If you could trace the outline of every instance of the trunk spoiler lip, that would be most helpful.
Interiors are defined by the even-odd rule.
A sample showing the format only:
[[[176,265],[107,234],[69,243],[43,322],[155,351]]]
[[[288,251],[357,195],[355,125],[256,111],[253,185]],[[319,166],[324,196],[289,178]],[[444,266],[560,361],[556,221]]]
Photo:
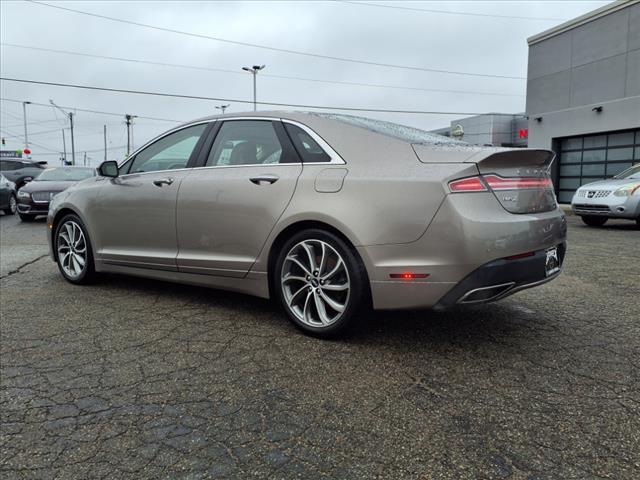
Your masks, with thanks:
[[[504,163],[503,167],[516,167],[525,165],[514,163],[510,164],[514,160],[508,157],[517,155],[521,159],[527,159],[526,165],[533,167],[544,167],[548,173],[557,155],[552,150],[546,149],[507,147],[496,147],[467,145],[445,145],[439,146],[424,144],[412,143],[411,146],[418,160],[423,163],[448,163],[475,164],[480,168],[483,163],[488,164],[492,160],[498,163]]]

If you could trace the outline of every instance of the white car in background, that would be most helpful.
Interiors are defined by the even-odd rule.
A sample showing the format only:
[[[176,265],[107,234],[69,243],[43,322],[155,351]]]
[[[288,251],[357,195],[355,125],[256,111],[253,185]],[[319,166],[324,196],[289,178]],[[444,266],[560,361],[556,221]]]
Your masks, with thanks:
[[[571,203],[573,212],[582,218],[583,222],[590,226],[603,226],[609,218],[614,218],[634,220],[640,227],[640,164],[637,164],[610,179],[598,181],[581,186],[574,195]]]

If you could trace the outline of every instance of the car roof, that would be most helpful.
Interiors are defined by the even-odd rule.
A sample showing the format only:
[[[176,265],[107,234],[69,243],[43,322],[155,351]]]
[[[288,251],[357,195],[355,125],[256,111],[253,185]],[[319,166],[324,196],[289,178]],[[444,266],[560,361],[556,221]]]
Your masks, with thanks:
[[[289,120],[299,122],[310,127],[332,124],[339,124],[341,129],[348,127],[362,129],[406,143],[433,144],[463,147],[469,147],[468,143],[430,132],[419,128],[371,118],[340,113],[327,112],[291,111],[269,110],[271,111],[245,112],[238,112],[221,115],[212,115],[195,120],[184,125],[207,121],[221,120],[239,118],[267,118]]]

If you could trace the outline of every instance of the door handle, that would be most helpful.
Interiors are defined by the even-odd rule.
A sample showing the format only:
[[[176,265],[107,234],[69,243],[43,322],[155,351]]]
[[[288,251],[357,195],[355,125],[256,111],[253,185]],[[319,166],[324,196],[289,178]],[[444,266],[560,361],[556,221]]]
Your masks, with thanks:
[[[257,185],[261,185],[266,183],[271,184],[275,183],[275,182],[280,178],[276,175],[266,174],[268,175],[263,175],[250,178],[251,182]]]
[[[164,185],[170,185],[173,183],[173,179],[171,178],[164,178],[162,179],[154,180],[153,183],[155,186],[161,187]]]

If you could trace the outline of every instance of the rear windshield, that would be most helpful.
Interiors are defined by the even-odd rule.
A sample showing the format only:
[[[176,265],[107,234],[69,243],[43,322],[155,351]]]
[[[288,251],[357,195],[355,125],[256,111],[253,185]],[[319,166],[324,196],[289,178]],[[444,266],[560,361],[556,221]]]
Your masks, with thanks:
[[[95,176],[95,170],[92,168],[86,168],[61,167],[57,168],[51,168],[44,171],[37,177],[37,181],[78,181]]]
[[[468,145],[467,143],[437,134],[425,131],[417,128],[380,120],[362,117],[341,114],[319,113],[314,114],[329,119],[340,121],[350,125],[359,127],[400,140],[411,143],[426,144]]]

